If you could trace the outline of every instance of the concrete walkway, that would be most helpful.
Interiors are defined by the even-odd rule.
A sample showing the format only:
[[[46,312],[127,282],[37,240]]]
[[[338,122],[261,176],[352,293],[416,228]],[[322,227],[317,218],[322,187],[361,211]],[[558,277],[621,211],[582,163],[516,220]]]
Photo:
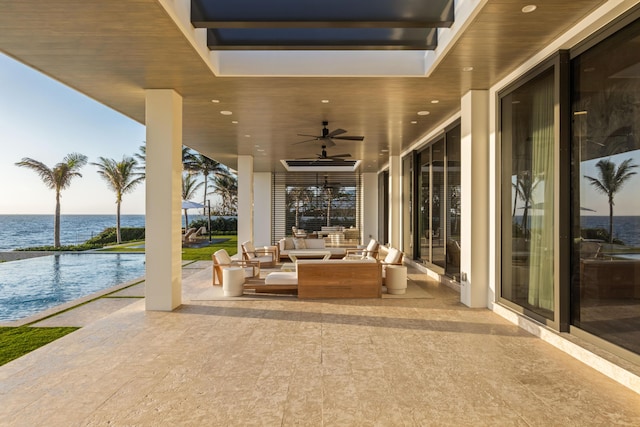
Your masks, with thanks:
[[[195,270],[183,281],[185,305],[173,312],[146,312],[141,298],[28,355],[0,367],[0,426],[100,426],[111,425],[162,426],[296,426],[419,426],[504,425],[541,426],[640,425],[640,396],[485,309],[468,309],[459,303],[459,294],[418,275],[409,276],[430,296],[422,298],[300,301],[292,298],[265,297],[237,300],[194,300],[210,287],[211,272],[210,267]]]

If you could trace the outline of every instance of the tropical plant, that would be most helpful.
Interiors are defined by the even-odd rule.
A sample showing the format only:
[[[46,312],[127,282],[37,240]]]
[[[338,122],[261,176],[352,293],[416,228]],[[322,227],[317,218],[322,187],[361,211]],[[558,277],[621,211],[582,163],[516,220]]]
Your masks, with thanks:
[[[616,164],[612,161],[608,159],[600,159],[596,165],[599,171],[599,179],[585,175],[585,177],[596,190],[607,195],[609,206],[609,242],[613,244],[613,215],[614,197],[616,193],[620,191],[625,182],[632,176],[637,174],[633,169],[639,166],[632,163],[633,159],[624,160],[616,169]]]
[[[120,222],[122,195],[132,192],[138,184],[140,184],[145,178],[137,171],[137,162],[133,157],[123,156],[122,160],[118,162],[117,160],[99,157],[99,161],[91,164],[99,168],[97,172],[106,182],[108,186],[116,193],[116,203],[117,207],[116,214],[116,228],[117,244],[121,243],[121,229]]]
[[[204,182],[198,182],[196,176],[189,173],[184,173],[182,179],[182,199],[186,201],[194,197],[196,192],[203,186]],[[188,228],[188,215],[186,207],[184,210],[185,220],[185,229]]]
[[[208,190],[209,176],[211,175],[218,176],[227,175],[227,169],[220,163],[201,154],[193,152],[187,149],[187,153],[183,153],[183,165],[185,170],[203,175],[204,181],[204,186],[203,205],[206,205]]]
[[[54,248],[60,248],[60,195],[61,191],[69,187],[72,178],[78,176],[82,176],[78,171],[86,164],[88,160],[86,156],[78,153],[71,153],[66,156],[63,161],[50,168],[41,162],[27,157],[16,163],[17,166],[26,167],[33,170],[37,173],[48,188],[56,190],[56,204],[54,222]]]
[[[299,186],[289,188],[286,194],[287,205],[289,209],[293,208],[295,215],[295,226],[300,227],[299,221],[301,205],[306,207],[313,197],[311,190],[307,187],[297,187]]]
[[[136,171],[144,178],[146,177],[146,140],[144,144],[138,147],[138,152],[133,155],[139,163],[136,167]],[[185,162],[190,155],[190,151],[188,147],[182,145],[182,151],[181,155],[183,166],[183,170]]]
[[[237,178],[233,175],[215,175],[212,184],[214,189],[213,193],[219,195],[222,200],[222,204],[221,215],[234,215],[237,210],[237,194],[238,190],[237,183]]]

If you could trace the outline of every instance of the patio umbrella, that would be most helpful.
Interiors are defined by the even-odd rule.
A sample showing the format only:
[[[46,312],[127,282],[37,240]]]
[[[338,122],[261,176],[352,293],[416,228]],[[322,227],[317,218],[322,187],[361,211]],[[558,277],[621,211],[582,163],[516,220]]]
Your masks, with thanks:
[[[188,200],[182,200],[182,209],[184,210],[185,218],[185,232],[188,228],[188,217],[187,210],[192,208],[203,209],[205,206],[202,204]]]
[[[182,200],[182,209],[186,209],[197,208],[201,209],[205,207],[204,205],[199,203],[188,200]]]

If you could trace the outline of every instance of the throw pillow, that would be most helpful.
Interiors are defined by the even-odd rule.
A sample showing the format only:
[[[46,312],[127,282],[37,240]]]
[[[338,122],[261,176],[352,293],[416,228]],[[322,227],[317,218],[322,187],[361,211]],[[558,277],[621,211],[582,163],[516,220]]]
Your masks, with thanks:
[[[285,238],[284,241],[284,250],[290,250],[295,249],[294,239],[290,238]]]
[[[305,239],[295,239],[294,241],[294,245],[296,250],[305,249],[307,249],[306,243]]]

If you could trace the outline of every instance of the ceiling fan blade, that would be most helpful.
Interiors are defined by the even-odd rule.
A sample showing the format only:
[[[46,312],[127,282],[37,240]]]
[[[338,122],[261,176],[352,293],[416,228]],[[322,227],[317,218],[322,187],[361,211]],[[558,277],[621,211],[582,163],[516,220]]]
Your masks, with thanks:
[[[336,145],[331,139],[327,138],[322,140],[324,145],[326,145],[328,147],[332,147]]]
[[[327,134],[328,139],[329,138],[346,133],[348,131],[338,128],[340,129],[336,129]]]
[[[337,136],[339,137],[334,137],[335,139],[344,140],[362,141],[364,140],[364,136]]]
[[[351,157],[351,154],[347,153],[343,153],[345,154],[332,155],[327,157],[333,158],[336,158]]]
[[[314,138],[319,139],[324,137],[321,136],[307,134],[296,134],[299,136],[305,136]]]
[[[313,138],[315,139],[310,139],[297,142],[296,142],[291,145],[295,145],[299,144],[313,141],[317,141],[317,138]]]

